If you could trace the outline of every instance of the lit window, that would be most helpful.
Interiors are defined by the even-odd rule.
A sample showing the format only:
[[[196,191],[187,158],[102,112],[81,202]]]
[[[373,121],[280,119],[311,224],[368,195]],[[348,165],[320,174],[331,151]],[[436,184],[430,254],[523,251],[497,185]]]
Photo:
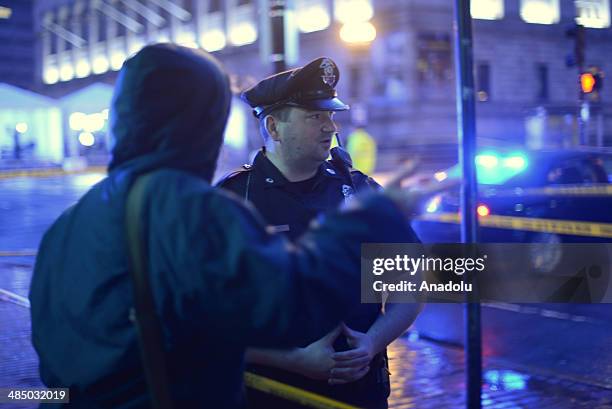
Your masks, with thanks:
[[[59,72],[57,68],[53,67],[49,67],[44,70],[43,79],[46,84],[53,84],[58,82],[59,78]]]
[[[471,5],[471,14],[473,18],[477,19],[492,20],[496,20],[504,18],[504,0],[472,0]]]
[[[66,63],[61,66],[59,75],[61,81],[66,81],[71,80],[74,76],[74,70],[71,64],[70,63]]]
[[[103,56],[98,56],[94,58],[92,66],[92,72],[95,74],[100,74],[105,72],[108,71],[109,67],[109,63],[107,59]]]
[[[560,13],[559,0],[521,0],[521,6],[520,11],[521,17],[525,22],[539,24],[555,24],[559,22],[560,18]]]
[[[140,51],[144,45],[144,41],[139,37],[134,37],[136,38],[132,38],[132,39],[129,46],[129,54],[132,55]]]
[[[376,35],[376,28],[368,21],[364,22],[347,23],[343,25],[340,31],[340,35],[341,39],[347,43],[358,44],[356,43],[366,44],[371,42],[375,39]]]
[[[183,31],[183,32],[178,33],[176,42],[181,45],[187,47],[194,48],[198,48],[198,44],[195,40],[195,35],[193,32],[187,31]]]
[[[576,22],[584,27],[595,28],[605,28],[610,27],[610,0],[575,0],[576,10]]]
[[[87,60],[83,59],[82,59],[77,62],[76,67],[75,73],[77,78],[81,78],[85,77],[89,75],[91,71],[91,69],[90,65]]]
[[[329,27],[330,23],[330,16],[326,5],[324,1],[299,0],[296,5],[297,23],[300,31],[306,33],[323,30]]]
[[[370,20],[373,16],[373,8],[370,0],[336,0],[334,12],[337,20],[343,23],[364,22]]]
[[[119,51],[112,53],[110,65],[112,70],[117,70],[121,69],[126,57],[124,53],[120,51]]]
[[[161,31],[163,32],[158,32],[156,39],[157,42],[160,43],[165,43],[170,42],[170,38],[166,31]]]
[[[8,7],[0,6],[0,19],[8,19],[11,17],[12,13],[12,9]]]
[[[256,28],[253,23],[249,22],[243,22],[234,25],[231,29],[229,35],[230,42],[234,45],[239,46],[249,44],[255,42],[257,38],[257,33]]]
[[[204,32],[201,37],[200,40],[202,47],[207,51],[211,52],[220,50],[224,48],[226,44],[226,38],[224,33],[220,30],[209,30],[211,31]]]

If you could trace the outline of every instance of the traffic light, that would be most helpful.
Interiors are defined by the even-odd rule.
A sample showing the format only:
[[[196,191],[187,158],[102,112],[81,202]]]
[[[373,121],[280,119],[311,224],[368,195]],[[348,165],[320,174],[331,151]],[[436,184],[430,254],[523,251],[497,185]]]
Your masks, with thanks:
[[[590,72],[585,72],[580,75],[580,81],[581,89],[584,94],[589,94],[594,91],[595,86],[596,82],[595,76]]]
[[[580,73],[580,87],[582,94],[590,96],[594,100],[599,100],[599,94],[603,86],[603,72],[597,67],[592,67],[587,71]]]

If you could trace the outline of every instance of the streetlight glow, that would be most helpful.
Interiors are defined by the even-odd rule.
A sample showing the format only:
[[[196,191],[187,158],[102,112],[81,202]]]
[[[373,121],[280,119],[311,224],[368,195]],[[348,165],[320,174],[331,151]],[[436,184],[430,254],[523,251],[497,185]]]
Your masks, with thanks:
[[[244,22],[236,25],[231,30],[229,34],[230,42],[234,45],[239,46],[249,44],[255,42],[257,38],[257,32],[255,27],[252,23],[248,22]]]
[[[15,129],[18,133],[23,133],[27,132],[28,128],[28,127],[27,123],[24,122],[20,122],[16,124]]]
[[[342,23],[364,22],[369,20],[373,17],[374,13],[370,0],[340,0],[336,2],[335,13],[336,19]]]
[[[178,34],[176,42],[181,45],[186,47],[193,48],[198,48],[198,45],[195,39],[195,34],[191,32],[185,31]]]
[[[126,57],[124,53],[120,51],[113,53],[112,58],[111,56],[111,61],[110,65],[112,70],[117,70],[121,69]]]
[[[530,0],[522,0],[521,3],[520,13],[521,17],[525,22],[537,24],[555,24],[559,22],[560,17],[559,4],[558,0],[556,0],[545,2]]]
[[[66,81],[71,80],[74,76],[74,70],[71,64],[67,63],[61,66],[59,75],[61,81]]]
[[[43,80],[44,79],[45,84],[53,84],[58,82],[59,78],[59,72],[57,68],[53,67],[49,67],[44,70]]]
[[[308,33],[326,29],[330,24],[330,18],[329,14],[325,8],[321,6],[313,6],[297,12],[297,19],[299,30],[304,33]]]
[[[71,129],[76,131],[81,130],[82,130],[84,125],[83,125],[86,119],[86,115],[84,113],[80,112],[73,112],[69,117],[69,125]]]
[[[365,21],[367,22],[348,23],[343,25],[340,31],[340,38],[345,42],[351,44],[366,44],[372,42],[376,37],[376,30],[372,23]]]
[[[202,46],[206,51],[211,52],[217,51],[223,49],[226,45],[226,39],[225,34],[220,30],[216,29],[205,32],[201,35],[200,42]]]
[[[105,125],[105,121],[103,113],[94,113],[89,115],[86,115],[85,119],[83,123],[83,130],[87,132],[91,132],[91,133],[99,131],[103,129]]]
[[[103,56],[97,56],[93,61],[93,65],[92,70],[94,74],[100,74],[106,72],[109,68],[109,64],[107,59]]]
[[[87,76],[91,73],[91,69],[90,65],[87,60],[83,59],[80,59],[76,65],[76,70],[75,70],[77,79],[78,78],[82,78]]]
[[[79,143],[84,146],[89,147],[93,146],[95,142],[95,138],[93,134],[89,132],[81,132],[78,137]]]

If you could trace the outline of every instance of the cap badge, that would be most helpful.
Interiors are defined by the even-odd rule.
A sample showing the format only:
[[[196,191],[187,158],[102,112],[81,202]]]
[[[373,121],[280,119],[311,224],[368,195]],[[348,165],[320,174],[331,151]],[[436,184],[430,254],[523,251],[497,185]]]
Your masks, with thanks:
[[[343,196],[347,199],[353,196],[354,192],[353,188],[351,186],[344,184],[342,186],[342,190]]]
[[[333,87],[336,77],[334,70],[335,66],[333,62],[328,58],[324,58],[319,66],[322,70],[322,74],[321,78],[324,84],[328,85]]]

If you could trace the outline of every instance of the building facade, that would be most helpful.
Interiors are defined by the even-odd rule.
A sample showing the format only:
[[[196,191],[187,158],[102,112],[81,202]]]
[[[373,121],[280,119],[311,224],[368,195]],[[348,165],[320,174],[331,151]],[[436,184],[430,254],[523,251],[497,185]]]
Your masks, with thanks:
[[[390,167],[407,155],[420,155],[427,159],[440,158],[442,150],[454,158],[457,140],[456,121],[453,14],[453,2],[446,0],[295,0],[287,2],[297,35],[288,39],[291,65],[299,65],[322,55],[332,57],[342,69],[338,92],[353,108],[352,113],[338,116],[344,136],[357,126],[364,127],[378,142],[380,167]],[[589,118],[581,127],[576,42],[568,33],[578,22],[584,26],[584,69],[596,67],[604,72],[612,72],[612,30],[610,26],[610,0],[472,0],[478,138],[482,144],[531,146],[612,145],[612,86],[603,87],[597,97],[587,96]],[[39,88],[47,95],[60,96],[95,82],[112,83],[124,59],[149,42],[169,41],[212,51],[227,67],[236,93],[271,73],[267,4],[266,0],[49,0],[35,5],[36,49],[36,76]],[[241,122],[233,128],[236,143],[234,147],[241,154],[256,148],[260,143],[255,122],[242,105]],[[358,37],[374,26],[376,37],[362,38],[363,43],[350,43],[352,23],[369,24],[353,31]],[[581,143],[580,128],[586,135]]]
[[[0,82],[6,83],[23,88],[32,88],[35,82],[35,76],[34,63],[35,55],[33,51],[35,43],[33,15],[33,0],[3,0],[0,4],[0,44]]]

